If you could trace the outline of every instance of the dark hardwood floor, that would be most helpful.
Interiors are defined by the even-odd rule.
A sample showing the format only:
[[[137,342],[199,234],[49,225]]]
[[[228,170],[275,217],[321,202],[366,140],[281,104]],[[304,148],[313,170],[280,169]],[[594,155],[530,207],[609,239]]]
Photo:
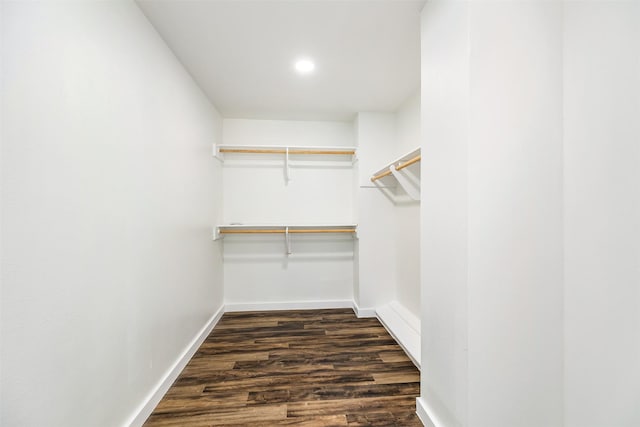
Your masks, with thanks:
[[[358,319],[350,309],[226,313],[146,422],[145,426],[390,426],[410,427],[422,425],[415,414],[415,400],[419,393],[419,372],[399,346],[375,318]]]

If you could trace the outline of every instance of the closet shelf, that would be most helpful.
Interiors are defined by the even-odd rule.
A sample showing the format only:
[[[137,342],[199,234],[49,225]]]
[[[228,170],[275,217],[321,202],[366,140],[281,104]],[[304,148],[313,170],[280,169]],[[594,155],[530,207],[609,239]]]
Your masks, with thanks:
[[[413,182],[412,184],[406,177],[399,173],[399,171],[421,161],[421,149],[417,148],[384,166],[373,174],[370,179],[374,183],[378,180],[387,176],[392,175],[395,177],[398,182],[411,198],[415,200],[420,200],[420,196],[419,187],[417,190]]]
[[[421,150],[422,149],[418,148],[391,162],[373,174],[370,181],[374,182],[379,179],[392,174],[392,167],[395,167],[395,170],[401,170],[417,162],[421,161]]]
[[[218,239],[228,234],[301,234],[340,233],[356,233],[357,229],[357,224],[317,224],[313,225],[303,224],[230,224],[228,225],[218,225],[216,228],[216,234],[214,238]]]
[[[313,225],[303,224],[271,224],[267,225],[263,224],[230,224],[228,225],[218,225],[214,231],[214,240],[222,239],[225,235],[240,234],[283,234],[285,238],[286,250],[287,255],[291,255],[291,244],[289,236],[293,234],[352,234],[355,239],[357,236],[357,224],[317,224]]]
[[[290,156],[295,155],[328,156],[328,155],[345,157],[353,163],[357,160],[356,155],[356,149],[353,147],[335,146],[337,147],[327,146],[282,146],[260,145],[218,145],[214,144],[213,151],[213,155],[224,163],[225,158],[225,154],[255,154],[284,155],[285,178],[287,183],[291,180],[290,175]]]
[[[356,147],[332,146],[286,146],[264,145],[214,145],[213,155],[224,162],[224,153],[233,154],[281,154],[286,156],[291,155],[328,155],[351,156],[355,161],[356,153]]]

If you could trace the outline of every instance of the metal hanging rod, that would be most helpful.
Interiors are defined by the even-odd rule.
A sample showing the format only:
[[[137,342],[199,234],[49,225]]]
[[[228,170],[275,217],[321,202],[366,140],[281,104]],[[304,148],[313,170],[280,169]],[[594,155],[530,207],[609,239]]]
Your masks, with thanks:
[[[399,163],[395,168],[396,171],[401,170],[411,165],[421,161],[421,154],[418,155],[404,162]],[[380,173],[371,177],[371,182],[375,182],[375,181],[384,177],[392,174],[391,167],[395,165],[391,164],[385,172]]]

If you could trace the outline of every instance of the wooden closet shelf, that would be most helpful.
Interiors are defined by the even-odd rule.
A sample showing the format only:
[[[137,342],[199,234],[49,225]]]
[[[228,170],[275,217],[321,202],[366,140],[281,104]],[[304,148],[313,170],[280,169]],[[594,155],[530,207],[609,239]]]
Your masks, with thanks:
[[[384,167],[375,173],[371,178],[371,182],[375,182],[377,180],[392,174],[391,167],[394,166],[396,171],[401,170],[414,164],[421,161],[421,152],[420,148],[419,148],[395,160]]]
[[[279,146],[257,145],[214,145],[214,156],[224,161],[224,154],[275,154],[288,156],[293,155],[315,155],[350,156],[355,160],[356,152],[356,147],[330,146]]]

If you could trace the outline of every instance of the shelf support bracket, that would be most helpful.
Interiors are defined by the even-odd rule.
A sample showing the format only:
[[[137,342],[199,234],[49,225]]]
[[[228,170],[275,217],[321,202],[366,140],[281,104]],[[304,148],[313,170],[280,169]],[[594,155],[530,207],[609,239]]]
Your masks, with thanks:
[[[290,177],[289,158],[289,150],[288,146],[285,150],[285,179],[287,183],[290,181]]]
[[[398,182],[407,194],[414,200],[419,201],[420,199],[420,190],[415,187],[403,174],[396,170],[395,165],[390,165],[389,169]]]
[[[286,228],[285,226],[285,235],[286,253],[287,255],[291,255],[292,254],[290,238],[289,229],[288,225]]]
[[[224,154],[220,152],[219,145],[214,143],[213,146],[213,156],[219,160],[222,161],[224,161]]]

